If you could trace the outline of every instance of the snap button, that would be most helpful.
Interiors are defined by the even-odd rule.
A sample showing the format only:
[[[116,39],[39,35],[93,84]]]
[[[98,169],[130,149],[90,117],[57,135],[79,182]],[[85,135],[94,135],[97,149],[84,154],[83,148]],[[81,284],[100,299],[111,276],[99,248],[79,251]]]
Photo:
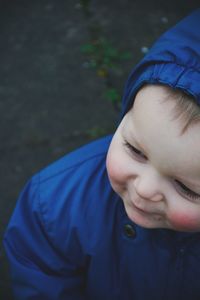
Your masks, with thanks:
[[[136,234],[135,230],[133,226],[129,224],[125,224],[124,227],[124,232],[126,236],[130,238],[134,238]]]

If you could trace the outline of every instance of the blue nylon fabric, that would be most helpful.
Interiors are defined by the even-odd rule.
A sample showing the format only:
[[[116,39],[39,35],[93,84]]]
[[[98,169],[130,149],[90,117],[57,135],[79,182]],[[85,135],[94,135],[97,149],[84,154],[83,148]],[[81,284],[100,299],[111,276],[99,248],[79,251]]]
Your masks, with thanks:
[[[111,188],[106,171],[106,156],[112,136],[108,136],[81,148],[67,155],[36,174],[27,184],[20,195],[17,204],[5,233],[4,242],[5,249],[10,263],[11,275],[13,283],[14,299],[19,300],[111,300],[187,300],[200,300],[200,233],[189,234],[160,229],[144,229],[130,221],[126,215],[122,201]],[[136,66],[129,78],[123,100],[123,108],[122,115],[131,107],[134,96],[141,85],[147,82],[155,83],[160,82],[183,89],[194,96],[199,104],[199,92],[200,32],[196,29],[200,28],[200,9],[162,36],[141,63]],[[133,236],[128,236],[125,229],[129,224],[133,231]]]
[[[200,25],[200,9],[198,9],[161,36],[158,40],[152,47],[148,53],[138,65],[132,71],[127,82],[122,103],[122,117],[129,110],[133,103],[134,98],[137,92],[142,85],[147,82],[152,84],[157,83],[161,83],[166,84],[174,88],[180,88],[189,94],[195,97],[196,101],[200,106],[200,84],[199,86],[200,78],[200,35],[199,31]]]

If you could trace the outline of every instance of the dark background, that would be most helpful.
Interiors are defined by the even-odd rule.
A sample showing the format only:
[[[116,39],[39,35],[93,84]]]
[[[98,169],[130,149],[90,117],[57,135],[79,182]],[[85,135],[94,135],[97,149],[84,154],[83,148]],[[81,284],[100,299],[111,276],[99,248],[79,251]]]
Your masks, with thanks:
[[[1,138],[0,149],[0,238],[2,242],[3,234],[16,202],[17,196],[28,178],[37,171],[56,159],[75,148],[102,135],[113,132],[118,118],[118,113],[111,103],[105,99],[105,93],[107,86],[106,78],[97,75],[98,70],[88,68],[88,59],[81,51],[81,46],[91,39],[91,28],[97,27],[99,31],[98,35],[104,36],[108,40],[118,49],[131,52],[131,59],[121,62],[117,70],[110,72],[110,81],[122,96],[124,83],[131,69],[138,60],[143,57],[143,47],[150,47],[159,35],[200,5],[199,1],[182,1],[170,0],[166,1],[130,0],[96,0],[92,1],[56,0],[12,0],[0,2],[0,134]],[[0,253],[0,300],[12,300],[9,283],[8,268],[2,243]],[[84,7],[87,1],[89,7]]]

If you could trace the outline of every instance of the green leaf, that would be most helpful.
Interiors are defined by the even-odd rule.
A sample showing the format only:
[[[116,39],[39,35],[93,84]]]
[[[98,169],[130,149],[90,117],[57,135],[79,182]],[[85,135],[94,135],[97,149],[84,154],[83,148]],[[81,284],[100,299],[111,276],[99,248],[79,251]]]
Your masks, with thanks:
[[[112,47],[107,47],[105,50],[105,55],[108,57],[113,58],[117,58],[119,54],[117,49],[116,49]]]
[[[96,68],[97,67],[97,63],[96,60],[92,59],[89,64],[91,68]]]
[[[106,98],[110,101],[114,103],[114,102],[118,102],[120,100],[120,96],[116,89],[114,88],[109,88],[105,93]]]
[[[125,52],[124,52],[120,54],[120,59],[125,60],[131,59],[132,57],[132,56],[131,52],[127,52],[129,51]]]
[[[87,44],[85,44],[81,46],[81,50],[83,53],[92,54],[95,52],[95,46],[93,44],[89,43]]]

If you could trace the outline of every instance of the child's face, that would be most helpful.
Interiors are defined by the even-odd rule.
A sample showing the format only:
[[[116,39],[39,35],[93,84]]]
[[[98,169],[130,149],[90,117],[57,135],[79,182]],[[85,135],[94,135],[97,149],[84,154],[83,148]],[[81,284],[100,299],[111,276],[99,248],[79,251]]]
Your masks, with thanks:
[[[119,194],[123,201],[127,214],[132,221],[141,226],[148,228],[167,228],[182,231],[200,231],[200,123],[193,125],[182,135],[180,133],[182,128],[180,120],[172,120],[172,113],[173,101],[161,102],[165,96],[165,90],[160,86],[146,86],[140,90],[136,97],[133,108],[125,115],[114,136],[109,149],[107,159],[107,169],[111,184],[114,190]]]

